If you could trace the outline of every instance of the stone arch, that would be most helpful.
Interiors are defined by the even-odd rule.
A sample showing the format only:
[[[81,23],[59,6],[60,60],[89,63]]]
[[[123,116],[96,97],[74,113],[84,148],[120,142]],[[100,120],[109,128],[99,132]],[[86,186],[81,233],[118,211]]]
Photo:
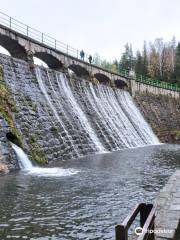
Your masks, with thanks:
[[[10,52],[5,48],[1,45],[0,46],[0,53],[3,54],[8,55],[6,56],[11,56]]]
[[[101,83],[105,83],[104,84],[110,83],[110,78],[108,77],[104,74],[100,73],[96,73],[95,75],[94,73],[94,77]]]
[[[89,72],[86,70],[87,69],[77,64],[72,64],[67,67],[74,72],[78,77],[82,77],[89,76]]]
[[[120,79],[118,79],[114,81],[115,86],[118,88],[123,89],[128,88],[128,87],[127,83]]]
[[[8,51],[12,57],[18,58],[20,59],[27,60],[27,53],[24,47],[19,44],[18,41],[15,40],[10,38],[11,37],[6,36],[1,34],[0,37],[0,45]]]
[[[62,69],[63,65],[62,62],[52,55],[46,52],[35,52],[33,56],[38,58],[46,63],[48,67],[55,70],[59,70]]]

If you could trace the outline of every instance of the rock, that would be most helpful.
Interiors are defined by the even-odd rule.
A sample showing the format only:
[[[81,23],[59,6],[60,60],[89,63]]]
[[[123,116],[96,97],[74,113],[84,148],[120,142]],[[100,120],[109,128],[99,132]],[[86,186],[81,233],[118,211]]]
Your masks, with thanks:
[[[0,163],[0,174],[5,174],[9,173],[9,169],[8,169],[7,165]]]

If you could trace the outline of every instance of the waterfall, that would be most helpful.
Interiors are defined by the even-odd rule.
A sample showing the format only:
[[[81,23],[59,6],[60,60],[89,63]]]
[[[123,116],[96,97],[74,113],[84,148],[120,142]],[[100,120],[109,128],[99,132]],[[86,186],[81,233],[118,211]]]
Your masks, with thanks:
[[[141,138],[145,143],[146,144],[158,144],[159,142],[158,138],[156,136],[149,125],[145,120],[137,107],[134,103],[132,98],[128,92],[121,90],[120,90],[116,92],[119,103],[122,107],[123,110],[126,114],[133,125],[137,132]]]
[[[33,166],[31,162],[28,158],[28,157],[21,148],[16,145],[12,143],[11,142],[12,147],[17,155],[19,162],[20,168],[26,170],[30,170],[34,167]]]
[[[39,85],[39,86],[47,101],[56,118],[60,124],[62,126],[63,130],[70,141],[71,142],[71,140],[67,130],[63,122],[59,116],[57,111],[47,92],[45,85],[43,82],[41,74],[41,72],[40,68],[36,68],[36,74]],[[75,146],[71,143],[71,146],[75,151],[77,154],[78,155],[79,155]],[[47,76],[49,80],[49,75],[47,75]]]
[[[23,170],[28,174],[41,176],[52,177],[50,176],[55,177],[68,176],[79,173],[77,172],[79,171],[74,169],[70,169],[56,168],[58,167],[52,168],[45,168],[33,166],[33,165],[26,154],[25,153],[21,148],[16,145],[12,143],[11,142],[12,147],[14,150],[17,156],[20,167]]]
[[[73,79],[66,76],[66,74],[48,69],[36,67],[36,74],[38,81],[39,87],[46,100],[49,107],[60,124],[64,133],[62,137],[59,137],[59,141],[63,141],[66,146],[70,146],[68,150],[71,154],[74,150],[79,156],[94,152],[100,152],[113,151],[125,148],[142,147],[142,146],[159,144],[159,140],[154,134],[151,128],[145,120],[128,92],[120,89],[114,89],[109,86],[93,83],[84,79]],[[67,144],[65,141],[65,136],[70,140]],[[61,135],[61,131],[59,128],[59,135]]]
[[[103,152],[105,151],[105,149],[100,141],[100,140],[89,122],[85,114],[82,110],[80,106],[74,96],[72,92],[71,88],[67,79],[65,75],[63,74],[57,74],[56,72],[57,81],[59,89],[63,88],[67,98],[69,99],[72,109],[79,119],[83,127],[88,133],[91,139],[95,145],[98,151]]]

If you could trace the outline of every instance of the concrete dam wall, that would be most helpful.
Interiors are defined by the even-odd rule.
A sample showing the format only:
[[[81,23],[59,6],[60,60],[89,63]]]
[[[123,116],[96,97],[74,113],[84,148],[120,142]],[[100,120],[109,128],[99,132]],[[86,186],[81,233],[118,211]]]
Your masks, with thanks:
[[[44,164],[82,156],[94,153],[99,153],[119,150],[119,149],[149,145],[150,144],[158,144],[158,140],[148,124],[144,119],[134,103],[129,93],[121,89],[115,88],[85,79],[69,75],[69,74],[39,67],[30,68],[30,65],[26,61],[2,55],[0,56],[1,74],[1,109],[0,155],[3,156],[2,164],[2,168],[6,168],[3,164],[5,164],[9,170],[18,168],[17,162],[7,138],[12,141],[23,147],[33,161]]]
[[[134,99],[141,112],[147,121],[151,126],[154,132],[161,142],[166,143],[180,143],[180,98],[170,96],[161,94],[157,94],[150,92],[137,92],[134,97]]]

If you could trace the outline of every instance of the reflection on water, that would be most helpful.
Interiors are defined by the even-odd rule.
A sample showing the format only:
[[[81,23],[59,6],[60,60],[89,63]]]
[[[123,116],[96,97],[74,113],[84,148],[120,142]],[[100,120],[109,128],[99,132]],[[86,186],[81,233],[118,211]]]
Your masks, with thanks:
[[[35,175],[27,175],[22,172],[15,173],[8,176],[0,177],[0,239],[84,239],[114,239],[114,227],[117,223],[121,222],[135,204],[139,202],[152,202],[157,195],[160,188],[164,185],[168,178],[180,165],[180,146],[176,145],[161,145],[120,151],[112,153],[104,154],[63,162],[57,166],[65,169],[72,168],[78,170],[77,174],[55,178],[51,176],[46,177]]]

